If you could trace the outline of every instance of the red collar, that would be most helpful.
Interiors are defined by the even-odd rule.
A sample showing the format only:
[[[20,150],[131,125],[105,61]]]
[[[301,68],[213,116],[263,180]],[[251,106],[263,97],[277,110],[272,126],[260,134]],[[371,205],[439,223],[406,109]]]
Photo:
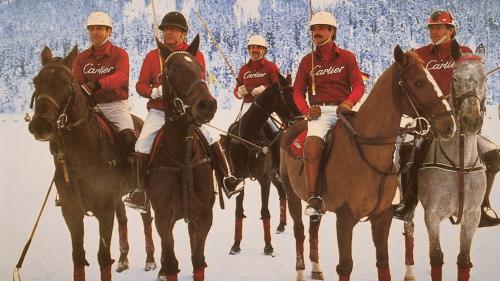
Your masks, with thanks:
[[[315,52],[317,58],[321,58],[327,60],[331,59],[339,55],[339,50],[335,43],[332,41],[324,45],[318,46],[317,45]]]
[[[104,45],[98,46],[91,46],[89,54],[88,53],[89,57],[93,55],[94,56],[100,55],[105,54],[103,55],[111,56],[111,54],[112,44],[111,43],[108,38],[108,40]]]
[[[251,59],[249,60],[247,64],[249,67],[253,66],[259,68],[257,67],[261,67],[265,65],[267,61],[264,57],[260,59],[256,61],[255,61]]]

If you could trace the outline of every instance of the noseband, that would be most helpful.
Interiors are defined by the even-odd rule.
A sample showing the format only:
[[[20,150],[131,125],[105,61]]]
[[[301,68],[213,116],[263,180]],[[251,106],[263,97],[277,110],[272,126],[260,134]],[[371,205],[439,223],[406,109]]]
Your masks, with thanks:
[[[190,53],[183,51],[174,51],[165,59],[164,63],[165,81],[167,93],[168,100],[170,107],[166,110],[168,110],[168,117],[171,122],[177,120],[186,114],[187,110],[193,106],[189,104],[182,99],[189,96],[189,95],[194,89],[197,85],[202,84],[206,85],[206,81],[198,78],[191,83],[185,92],[180,95],[180,91],[175,86],[172,79],[174,74],[173,71],[168,68],[168,64],[171,59],[174,55],[181,54],[186,54],[191,55]]]

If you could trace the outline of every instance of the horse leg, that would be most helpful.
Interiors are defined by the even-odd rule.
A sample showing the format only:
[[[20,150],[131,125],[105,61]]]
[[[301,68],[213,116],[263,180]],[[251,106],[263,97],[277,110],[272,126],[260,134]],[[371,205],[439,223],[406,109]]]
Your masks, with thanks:
[[[414,223],[412,219],[410,222],[406,221],[404,223],[404,233],[403,233],[405,240],[405,260],[406,270],[405,274],[404,281],[415,281],[416,279],[414,272],[414,258],[413,254],[414,244]]]
[[[152,219],[150,208],[149,208],[147,212],[148,213],[141,213],[141,219],[142,219],[145,238],[146,261],[145,264],[144,270],[146,271],[155,270],[157,266],[155,261],[154,254],[154,245],[152,235],[152,223],[153,217]]]
[[[337,211],[337,220],[336,224],[337,234],[337,238],[339,253],[339,263],[336,268],[336,272],[338,273],[339,277],[339,281],[349,281],[351,272],[353,268],[352,251],[352,239],[353,229],[357,222],[357,221],[353,216],[347,204],[343,204]]]
[[[128,235],[127,220],[125,208],[123,201],[117,200],[115,208],[117,221],[118,221],[119,243],[120,255],[118,263],[116,268],[116,272],[121,272],[125,270],[129,269],[128,253],[129,251]]]
[[[275,179],[274,176],[272,182],[276,188],[278,192],[280,205],[280,221],[278,226],[276,230],[276,234],[279,234],[284,232],[287,221],[286,222],[287,217],[286,213],[287,203],[287,199],[285,189],[278,175]],[[273,171],[273,174],[277,172]]]
[[[472,212],[463,216],[464,219],[461,224],[460,237],[460,251],[457,258],[458,281],[468,281],[470,277],[470,269],[472,268],[472,264],[470,260],[470,252],[472,240],[480,220],[481,212]]]
[[[282,185],[287,195],[289,207],[289,212],[291,217],[293,221],[293,228],[296,245],[296,266],[295,266],[297,273],[295,281],[306,281],[305,277],[304,246],[305,235],[304,234],[304,227],[302,219],[302,205],[301,200],[295,193],[289,181],[288,175],[280,175],[282,181]]]
[[[444,264],[443,259],[443,253],[441,249],[439,233],[440,233],[440,218],[436,216],[436,215],[426,211],[424,216],[429,238],[429,250],[431,269],[431,281],[442,281],[442,265]]]
[[[178,265],[178,261],[176,258],[174,250],[174,240],[172,231],[175,224],[175,219],[173,216],[169,217],[161,217],[157,215],[155,221],[156,228],[161,240],[161,245],[162,249],[161,256],[161,266],[160,270],[158,274],[158,280],[175,281],[177,280],[177,276],[179,272]]]
[[[188,226],[190,238],[191,250],[191,258],[193,269],[193,281],[204,281],[204,272],[207,265],[205,259],[204,253],[206,240],[207,236],[212,224],[213,218],[213,214],[211,209],[205,212],[204,216],[195,222],[189,223]]]
[[[273,252],[274,250],[271,243],[271,239],[270,220],[271,217],[268,206],[269,204],[270,186],[271,182],[269,175],[264,175],[258,179],[261,187],[261,217],[263,225],[265,246],[264,249],[264,254],[273,256]]]
[[[312,269],[311,274],[313,280],[325,280],[319,263],[319,229],[321,221],[321,215],[319,219],[311,217],[310,219],[309,232],[310,256],[310,260],[312,264]]]
[[[84,233],[83,214],[80,212],[69,208],[63,204],[61,208],[62,208],[62,213],[67,226],[70,232],[72,245],[72,256],[74,268],[73,273],[73,281],[85,281],[85,267],[88,263],[85,258],[84,243]]]
[[[392,205],[384,210],[381,214],[372,218],[371,219],[372,238],[376,249],[376,264],[378,272],[378,281],[390,281],[391,279],[390,271],[389,266],[388,243],[388,238],[391,224],[392,220],[392,212],[393,214]]]
[[[244,190],[237,195],[236,200],[235,221],[234,243],[231,248],[230,252],[228,253],[231,255],[235,255],[240,253],[241,251],[240,244],[242,240],[243,220],[243,219],[247,217],[244,215],[243,203],[244,195]]]
[[[111,257],[111,251],[110,247],[115,213],[115,206],[111,205],[105,205],[101,211],[96,214],[96,217],[99,222],[99,235],[100,233],[98,256],[98,262],[100,267],[101,277],[101,281],[111,281],[111,267],[114,261]]]

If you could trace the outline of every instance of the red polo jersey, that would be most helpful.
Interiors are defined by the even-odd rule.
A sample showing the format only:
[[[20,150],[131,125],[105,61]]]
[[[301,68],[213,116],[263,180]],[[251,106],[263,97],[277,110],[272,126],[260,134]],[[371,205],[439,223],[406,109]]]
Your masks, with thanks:
[[[129,65],[129,58],[127,52],[123,49],[114,45],[108,40],[103,46],[93,46],[82,52],[78,55],[74,64],[74,70],[77,81],[80,85],[97,80],[102,87],[93,93],[93,97],[97,103],[105,103],[128,99]]]
[[[147,54],[142,65],[139,79],[136,84],[136,89],[137,93],[142,96],[150,99],[147,105],[148,110],[152,108],[160,110],[164,110],[163,102],[162,99],[152,99],[151,96],[153,88],[157,87],[162,84],[162,77],[160,74],[159,51],[158,49],[154,49]],[[206,79],[205,66],[205,62],[204,57],[202,53],[198,51],[195,56],[198,61],[201,65],[203,70],[201,79]],[[175,51],[185,51],[189,45],[185,42],[183,42],[177,46],[179,47],[174,48]]]
[[[332,41],[326,44],[318,47],[314,54],[314,71],[315,89],[316,95],[312,95],[312,89],[311,74],[312,68],[311,57],[313,54],[309,53],[302,59],[295,77],[293,99],[299,110],[304,114],[309,110],[305,98],[306,91],[309,96],[309,101],[311,105],[327,103],[338,104],[346,102],[352,105],[356,104],[362,96],[365,89],[361,73],[354,54],[349,51],[337,47]]]
[[[250,103],[254,101],[254,96],[251,95],[251,92],[256,88],[262,85],[268,87],[275,83],[279,83],[279,71],[278,67],[274,63],[263,58],[256,61],[251,60],[247,63],[241,67],[237,78],[237,82],[236,86],[234,90],[234,96],[239,99],[242,99],[237,94],[239,86],[244,85],[249,94],[244,97],[243,100],[244,103]]]
[[[452,70],[455,63],[454,59],[451,55],[451,41],[443,44],[438,45],[430,44],[426,46],[421,47],[415,50],[420,57],[424,62],[426,69],[430,72],[440,88],[444,95],[449,95],[451,91]],[[465,46],[460,46],[461,51],[464,53],[472,53],[471,49]]]

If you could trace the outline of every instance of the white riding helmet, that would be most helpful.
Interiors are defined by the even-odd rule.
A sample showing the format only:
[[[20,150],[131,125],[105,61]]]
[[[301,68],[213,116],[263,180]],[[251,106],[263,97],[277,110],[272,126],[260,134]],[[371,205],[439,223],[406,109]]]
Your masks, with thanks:
[[[111,28],[112,28],[112,24],[111,19],[109,15],[103,12],[93,12],[88,16],[86,26],[88,28],[90,26],[96,25],[107,26]]]
[[[327,12],[316,12],[312,17],[309,23],[309,29],[314,25],[328,25],[333,27],[337,29],[338,27],[337,22],[335,18],[331,13]]]
[[[266,40],[261,36],[259,35],[254,35],[250,37],[247,44],[247,48],[251,45],[256,45],[261,46],[267,49],[268,48]]]

